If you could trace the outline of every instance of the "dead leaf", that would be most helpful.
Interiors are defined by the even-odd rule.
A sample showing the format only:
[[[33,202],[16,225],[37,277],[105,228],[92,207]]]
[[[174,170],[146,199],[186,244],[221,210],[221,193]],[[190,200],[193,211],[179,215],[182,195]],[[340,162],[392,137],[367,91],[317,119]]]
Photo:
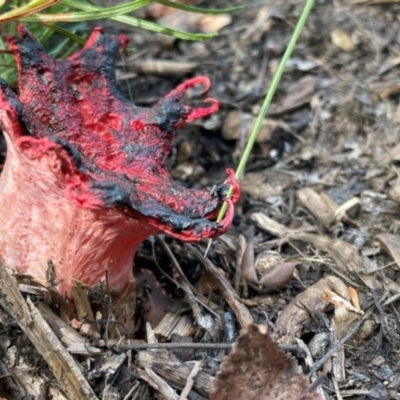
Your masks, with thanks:
[[[277,108],[272,108],[269,114],[282,113],[294,110],[305,105],[309,103],[317,88],[319,82],[319,78],[312,75],[306,75],[291,86],[281,101]]]
[[[322,398],[315,392],[306,394],[309,384],[301,369],[297,364],[296,360],[283,352],[267,332],[267,326],[250,325],[239,337],[230,354],[224,358],[218,373],[212,384],[210,400],[297,400],[301,398],[305,400],[317,400]]]
[[[254,253],[254,241],[249,241],[245,249],[241,262],[240,266],[242,273],[243,278],[249,283],[258,284],[258,279],[255,266]]]
[[[256,261],[254,261],[254,244],[250,240],[242,257],[241,268],[243,278],[256,290],[261,293],[273,293],[284,287],[291,280],[295,267],[299,264],[296,262],[284,262],[279,254],[273,251],[265,251],[259,254]]]
[[[278,317],[276,324],[277,331],[280,336],[285,336],[289,339],[296,337],[300,337],[303,330],[304,324],[309,323],[311,315],[323,312],[327,309],[329,303],[322,301],[322,298],[325,294],[327,290],[331,290],[347,300],[351,299],[346,285],[338,278],[334,276],[326,276],[303,292],[296,296],[285,308]]]
[[[293,275],[295,269],[298,264],[297,262],[282,262],[274,265],[274,267],[267,273],[262,276],[260,280],[261,290],[262,293],[273,293],[281,289],[289,282]]]

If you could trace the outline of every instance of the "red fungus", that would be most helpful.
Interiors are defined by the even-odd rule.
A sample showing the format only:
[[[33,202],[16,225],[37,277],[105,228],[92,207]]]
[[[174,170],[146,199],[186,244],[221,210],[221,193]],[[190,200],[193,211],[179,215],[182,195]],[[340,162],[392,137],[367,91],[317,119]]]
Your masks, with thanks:
[[[103,280],[107,271],[109,288],[121,298],[133,280],[132,269],[133,256],[140,243],[151,235],[163,232],[180,239],[190,241],[216,237],[229,229],[233,215],[233,204],[239,196],[239,185],[231,170],[225,183],[213,189],[195,190],[182,187],[170,179],[165,163],[170,152],[173,132],[194,120],[214,113],[219,108],[216,99],[206,99],[207,108],[193,108],[178,102],[189,88],[200,85],[207,91],[210,81],[204,77],[197,77],[179,86],[160,100],[151,109],[136,107],[122,96],[116,85],[114,62],[115,52],[126,47],[127,39],[123,36],[106,35],[101,28],[96,28],[81,51],[62,61],[51,58],[30,33],[20,24],[18,30],[20,37],[7,36],[6,41],[16,58],[19,75],[19,91],[17,96],[2,80],[0,84],[0,125],[7,141],[7,158],[0,180],[0,260],[4,265],[44,279],[48,260],[53,262],[61,293],[71,296],[71,288],[76,280],[92,286]],[[221,224],[213,221],[223,201],[228,201],[228,212]],[[224,199],[229,185],[235,187],[232,201]]]

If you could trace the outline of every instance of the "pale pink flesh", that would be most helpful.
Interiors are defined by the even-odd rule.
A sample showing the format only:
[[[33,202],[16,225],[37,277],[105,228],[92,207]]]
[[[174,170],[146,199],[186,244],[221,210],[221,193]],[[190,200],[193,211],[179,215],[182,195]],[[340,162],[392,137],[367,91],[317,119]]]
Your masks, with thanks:
[[[105,279],[106,270],[111,291],[122,292],[133,279],[132,268],[134,255],[140,243],[151,235],[158,231],[144,222],[128,218],[115,209],[102,209],[96,210],[74,206],[65,196],[65,189],[60,178],[60,160],[54,152],[34,159],[29,158],[11,141],[7,140],[8,151],[5,166],[0,178],[0,261],[7,267],[44,279],[49,259],[54,263],[57,279],[61,281],[58,287],[59,292],[70,296],[75,280],[92,286]]]

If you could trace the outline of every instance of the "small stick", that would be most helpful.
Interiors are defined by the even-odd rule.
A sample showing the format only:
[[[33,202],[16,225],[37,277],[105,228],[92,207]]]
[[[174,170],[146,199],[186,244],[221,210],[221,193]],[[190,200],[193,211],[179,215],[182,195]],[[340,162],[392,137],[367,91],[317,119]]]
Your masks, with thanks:
[[[226,300],[235,314],[241,327],[244,328],[253,323],[252,317],[248,309],[241,303],[237,294],[232,287],[230,283],[221,273],[216,267],[208,258],[204,258],[200,251],[199,251],[193,246],[185,243],[185,248],[189,249],[196,257],[205,270],[212,274],[217,284],[220,288]]]
[[[189,343],[182,342],[178,343],[148,343],[140,344],[124,345],[111,348],[117,352],[124,352],[129,350],[133,350],[140,351],[138,350],[157,349],[200,349],[204,350],[208,349],[213,350],[230,350],[233,344],[231,343]],[[303,352],[299,346],[293,345],[280,345],[279,347],[284,351],[301,354]]]
[[[193,368],[188,377],[187,380],[186,384],[180,395],[179,400],[187,400],[194,383],[194,379],[197,375],[199,371],[201,366],[201,362],[200,361],[196,361]]]
[[[368,319],[372,312],[368,312],[367,314],[353,325],[346,335],[332,346],[323,357],[318,360],[314,365],[310,371],[309,376],[312,376],[325,362],[334,353],[338,350],[338,348],[344,344],[360,327],[365,320]]]
[[[163,379],[159,376],[149,367],[145,366],[143,370],[138,368],[136,371],[140,378],[146,381],[153,389],[157,391],[163,400],[178,400],[179,398],[175,390]]]

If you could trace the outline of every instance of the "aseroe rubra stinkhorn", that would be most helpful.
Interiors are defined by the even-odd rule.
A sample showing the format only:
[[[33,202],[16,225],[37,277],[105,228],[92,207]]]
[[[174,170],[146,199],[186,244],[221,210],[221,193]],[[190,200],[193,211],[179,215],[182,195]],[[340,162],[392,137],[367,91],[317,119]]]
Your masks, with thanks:
[[[19,78],[18,95],[0,81],[0,125],[7,141],[7,158],[0,180],[0,261],[4,265],[44,280],[49,259],[53,262],[60,292],[71,297],[71,289],[76,280],[92,286],[105,279],[106,271],[110,290],[118,298],[123,299],[133,280],[132,269],[133,256],[140,243],[151,235],[162,232],[186,241],[198,241],[202,238],[213,238],[225,232],[232,222],[233,204],[239,196],[239,184],[230,169],[227,181],[213,189],[193,190],[182,187],[170,178],[165,163],[170,151],[174,131],[194,120],[214,113],[219,108],[216,99],[205,99],[206,108],[195,108],[179,103],[186,90],[198,85],[203,85],[206,92],[210,81],[204,77],[194,78],[179,86],[160,100],[151,108],[136,107],[119,92],[116,85],[114,61],[117,50],[126,48],[127,37],[104,34],[101,28],[95,28],[83,49],[64,60],[52,59],[23,25],[18,25],[19,37],[7,36],[6,41],[16,59]],[[224,200],[228,202],[228,210],[223,221],[219,223],[213,221]],[[232,201],[224,199],[229,185],[235,187]]]

